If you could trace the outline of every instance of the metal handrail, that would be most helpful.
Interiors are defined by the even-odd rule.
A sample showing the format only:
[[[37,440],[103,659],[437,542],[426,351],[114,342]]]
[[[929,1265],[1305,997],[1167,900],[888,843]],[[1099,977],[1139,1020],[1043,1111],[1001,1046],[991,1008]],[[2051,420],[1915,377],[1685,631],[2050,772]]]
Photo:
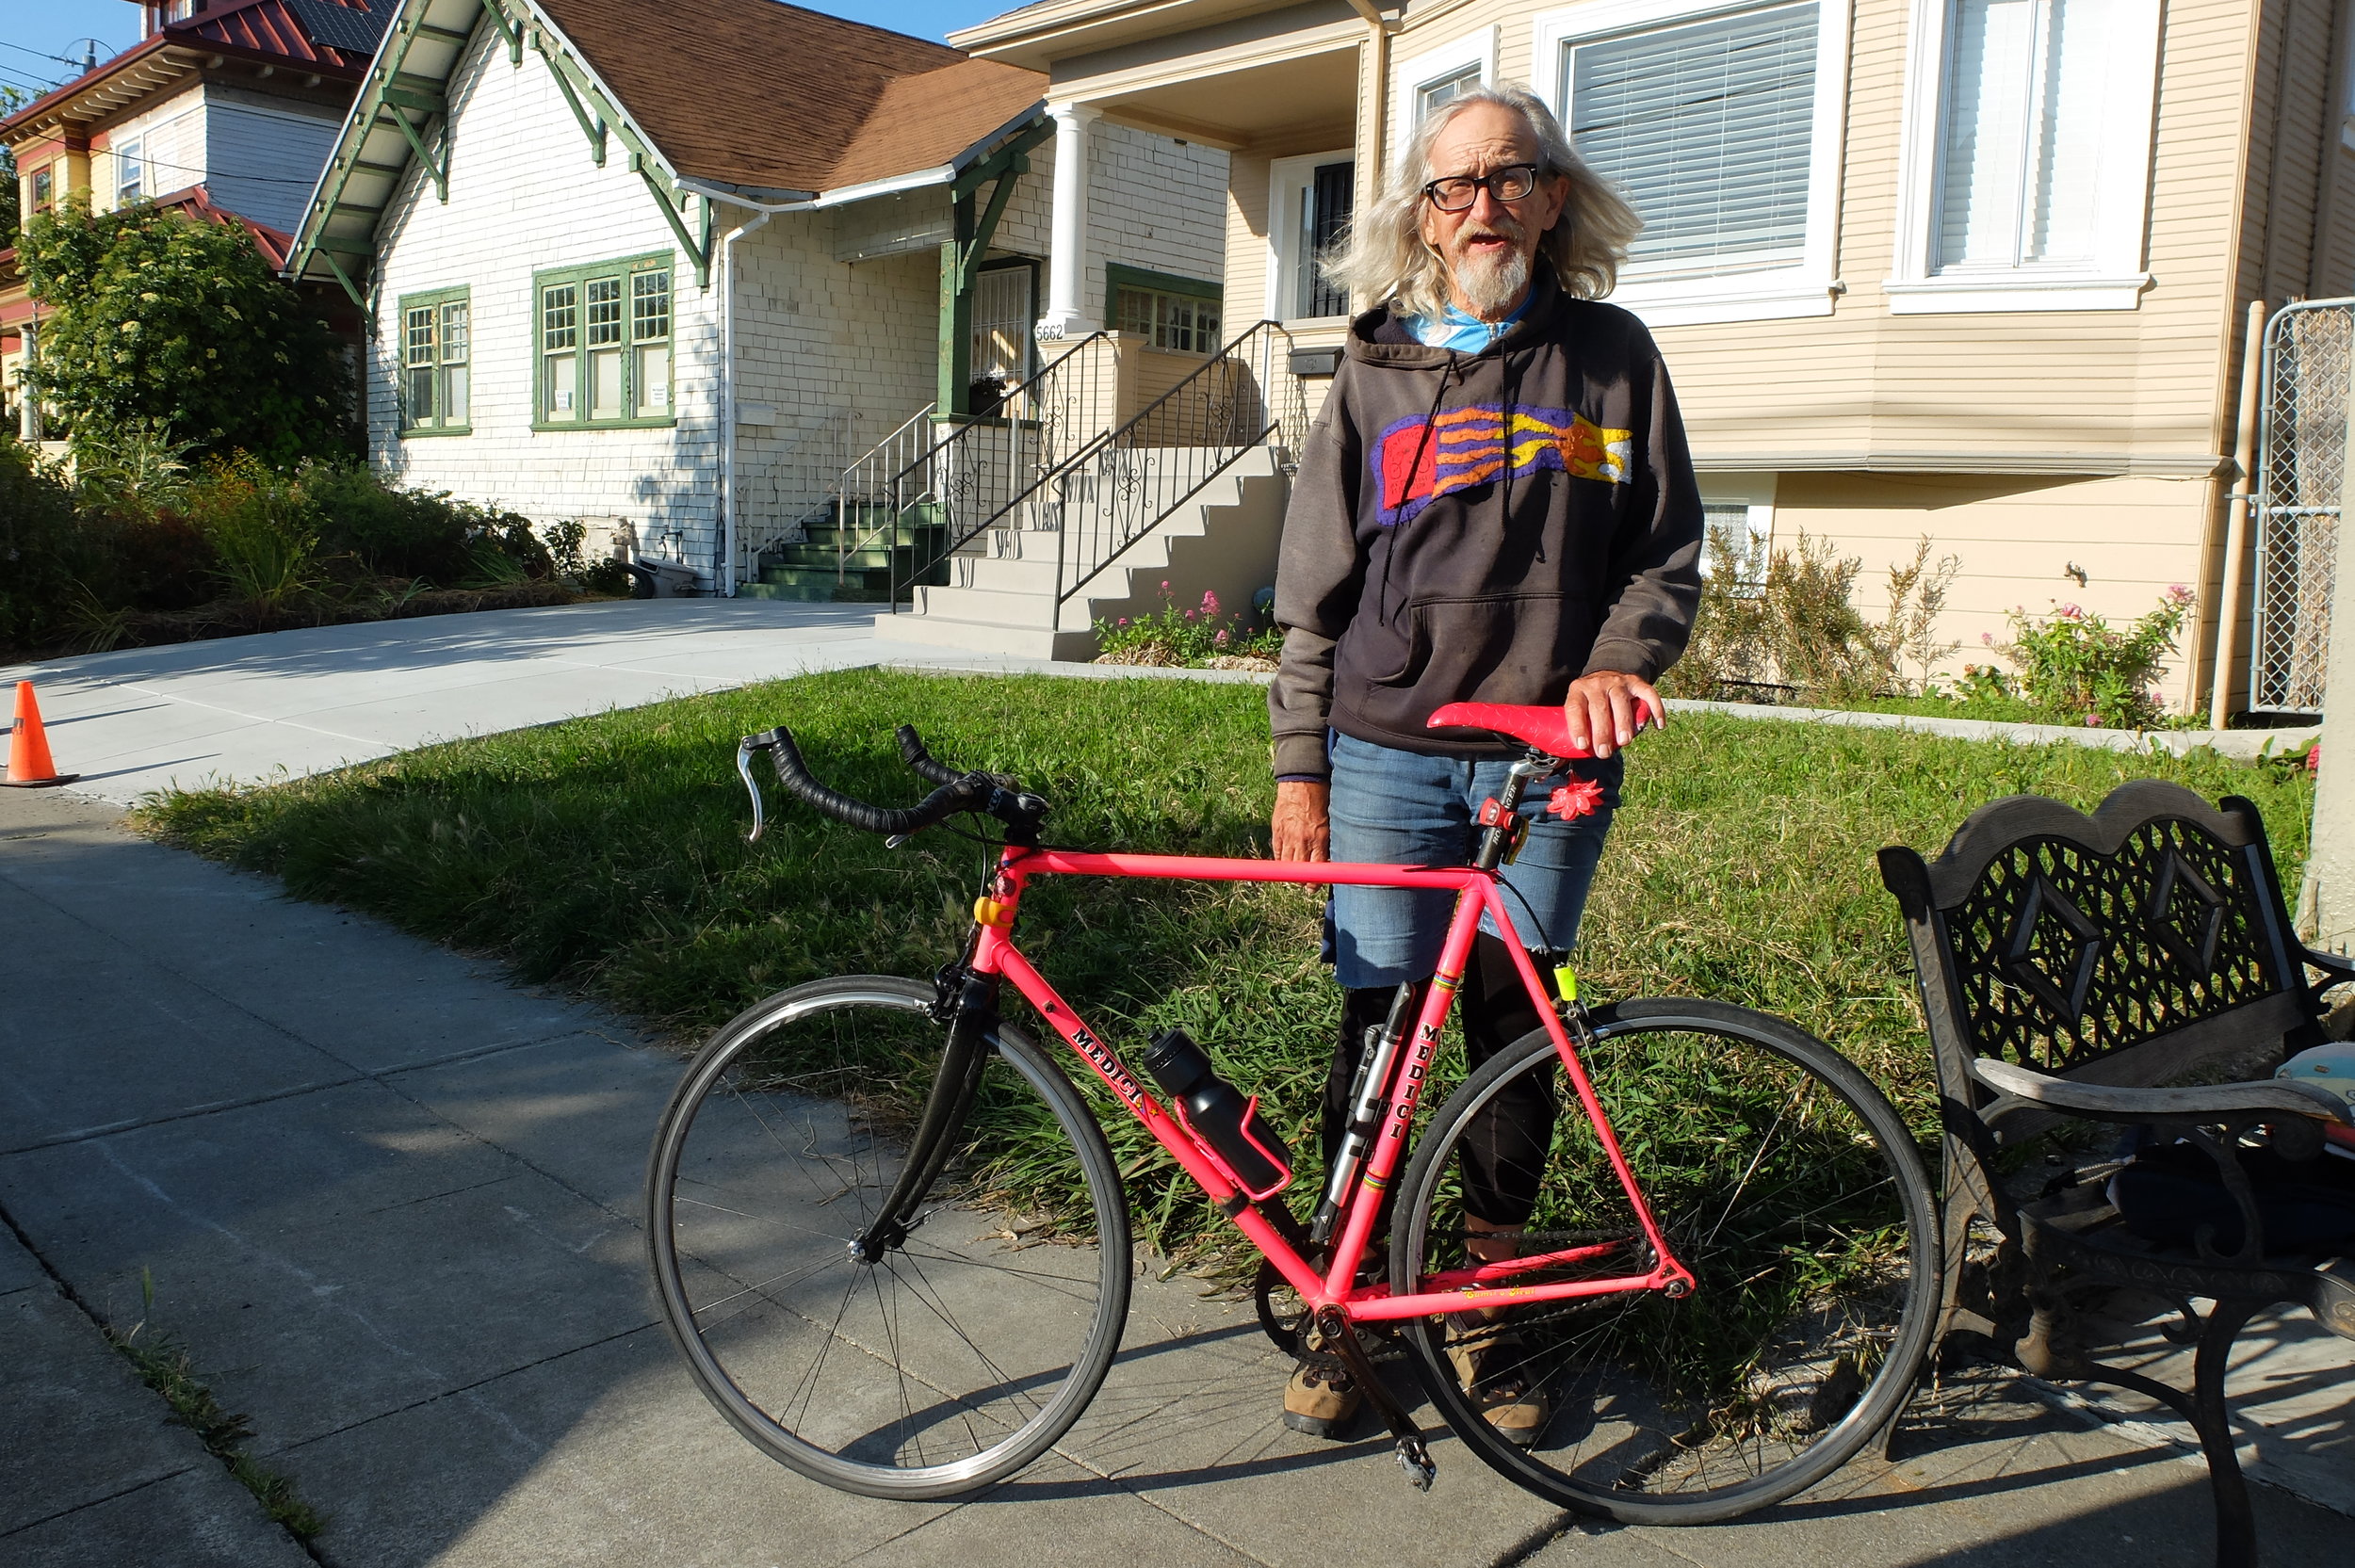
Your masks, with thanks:
[[[948,531],[938,551],[909,562],[909,586],[999,522],[1038,488],[1036,480],[1020,486],[1015,498],[999,507],[980,501],[981,519],[966,525],[961,516],[967,488],[988,484],[987,442],[1003,441],[1003,483],[1015,491],[1017,475],[1027,471],[1047,472],[1061,464],[1054,448],[1069,404],[1093,402],[1100,390],[1090,371],[1100,356],[1080,357],[1112,338],[1110,331],[1098,330],[1069,345],[1064,351],[1000,397],[998,413],[962,422],[910,462],[902,477],[923,471],[925,490],[941,503]],[[890,601],[896,614],[901,582],[895,532]],[[1064,384],[1077,375],[1082,383],[1075,392]]]
[[[928,426],[937,405],[930,402],[843,469],[835,488],[837,588],[847,576],[847,558],[889,529],[891,533],[890,548],[896,560],[899,520],[911,506],[921,504],[922,494],[902,502],[903,483],[922,458],[905,461],[905,450],[917,438],[911,433]],[[864,506],[878,489],[888,498],[889,518],[868,532],[853,538],[848,508],[855,483]],[[898,463],[889,470],[889,477],[877,484],[885,464]]]
[[[1177,466],[1175,477],[1165,456],[1159,476],[1158,495],[1115,516],[1093,564],[1075,557],[1092,531],[1072,525],[1067,507],[1058,535],[1054,624],[1061,626],[1062,607],[1129,550],[1252,449],[1287,426],[1295,439],[1306,421],[1305,398],[1288,363],[1291,335],[1279,322],[1267,318],[1255,324],[1134,415],[1091,444],[1050,477],[1064,485],[1091,461],[1102,468],[1120,461],[1125,451],[1218,454]],[[1149,457],[1092,490],[1100,516],[1105,493],[1128,497],[1157,489],[1153,458]],[[1174,421],[1178,434],[1216,435],[1217,440],[1154,446],[1148,440],[1158,430],[1166,434]],[[1244,378],[1257,370],[1257,383],[1232,384],[1239,367]],[[1287,352],[1279,375],[1276,347],[1280,340]],[[1250,412],[1230,399],[1251,396]]]

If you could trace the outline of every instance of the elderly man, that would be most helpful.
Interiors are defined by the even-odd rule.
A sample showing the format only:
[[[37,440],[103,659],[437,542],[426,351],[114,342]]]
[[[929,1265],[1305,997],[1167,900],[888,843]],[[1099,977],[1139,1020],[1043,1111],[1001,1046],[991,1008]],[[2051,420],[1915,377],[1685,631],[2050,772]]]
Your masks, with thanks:
[[[1520,856],[1504,873],[1521,932],[1553,953],[1569,949],[1616,801],[1624,746],[1665,711],[1651,683],[1683,651],[1697,599],[1702,512],[1681,421],[1657,348],[1638,319],[1594,298],[1608,291],[1638,222],[1627,204],[1573,153],[1552,114],[1526,90],[1504,87],[1464,93],[1420,125],[1388,190],[1363,213],[1328,273],[1379,306],[1353,321],[1342,364],[1303,454],[1283,537],[1275,612],[1286,638],[1270,703],[1277,784],[1272,846],[1277,858],[1461,865],[1478,811],[1517,752],[1483,734],[1426,729],[1428,716],[1452,701],[1562,704],[1597,760],[1577,768],[1604,786],[1604,809],[1571,822],[1535,814]],[[1434,975],[1452,897],[1389,888],[1335,887],[1328,910],[1330,953],[1346,1003],[1324,1110],[1327,1161],[1338,1147],[1357,1059],[1401,986]],[[1509,1258],[1535,1201],[1526,1156],[1548,1147],[1556,1102],[1537,1090],[1498,1100],[1463,1176],[1474,1255]],[[1544,1389],[1520,1373],[1509,1328],[1459,1324],[1455,1367],[1501,1433],[1532,1444],[1550,1416]],[[1484,930],[1459,994],[1473,1065],[1539,1025],[1499,934]],[[1287,1387],[1286,1424],[1315,1435],[1340,1436],[1360,1401],[1345,1372],[1312,1355]]]

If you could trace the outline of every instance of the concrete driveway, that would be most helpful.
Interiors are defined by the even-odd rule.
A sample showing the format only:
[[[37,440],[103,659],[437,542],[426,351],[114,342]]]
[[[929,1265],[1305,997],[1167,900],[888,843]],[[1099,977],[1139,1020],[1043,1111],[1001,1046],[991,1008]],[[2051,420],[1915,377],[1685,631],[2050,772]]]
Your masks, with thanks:
[[[156,788],[303,775],[436,741],[489,733],[815,671],[883,661],[954,665],[965,662],[936,648],[891,641],[888,617],[863,606],[679,600],[619,602],[412,619],[74,656],[0,670],[0,678],[34,680],[60,771],[82,773],[75,792],[126,805]]]

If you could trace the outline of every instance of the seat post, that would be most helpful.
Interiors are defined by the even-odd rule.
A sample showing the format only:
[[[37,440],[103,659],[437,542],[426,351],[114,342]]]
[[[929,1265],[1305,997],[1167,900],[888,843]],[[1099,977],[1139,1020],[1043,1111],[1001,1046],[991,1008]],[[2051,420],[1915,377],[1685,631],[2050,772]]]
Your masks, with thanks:
[[[1510,768],[1502,796],[1494,799],[1496,813],[1483,812],[1483,832],[1472,863],[1475,868],[1491,872],[1499,868],[1520,832],[1518,812],[1531,782],[1551,772],[1557,765],[1551,756],[1533,749]]]

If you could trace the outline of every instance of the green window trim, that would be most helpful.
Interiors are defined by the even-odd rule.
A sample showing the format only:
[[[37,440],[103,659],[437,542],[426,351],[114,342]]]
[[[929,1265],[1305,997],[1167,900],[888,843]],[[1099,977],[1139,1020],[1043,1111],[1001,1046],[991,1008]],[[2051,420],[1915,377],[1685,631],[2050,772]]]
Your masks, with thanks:
[[[1223,284],[1113,263],[1106,266],[1105,322],[1118,331],[1134,331],[1148,338],[1152,346],[1168,351],[1210,354],[1222,346]]]
[[[675,256],[662,251],[534,273],[532,293],[533,430],[549,432],[674,427]]]
[[[399,438],[471,435],[471,318],[470,287],[457,286],[399,296],[395,342]]]

